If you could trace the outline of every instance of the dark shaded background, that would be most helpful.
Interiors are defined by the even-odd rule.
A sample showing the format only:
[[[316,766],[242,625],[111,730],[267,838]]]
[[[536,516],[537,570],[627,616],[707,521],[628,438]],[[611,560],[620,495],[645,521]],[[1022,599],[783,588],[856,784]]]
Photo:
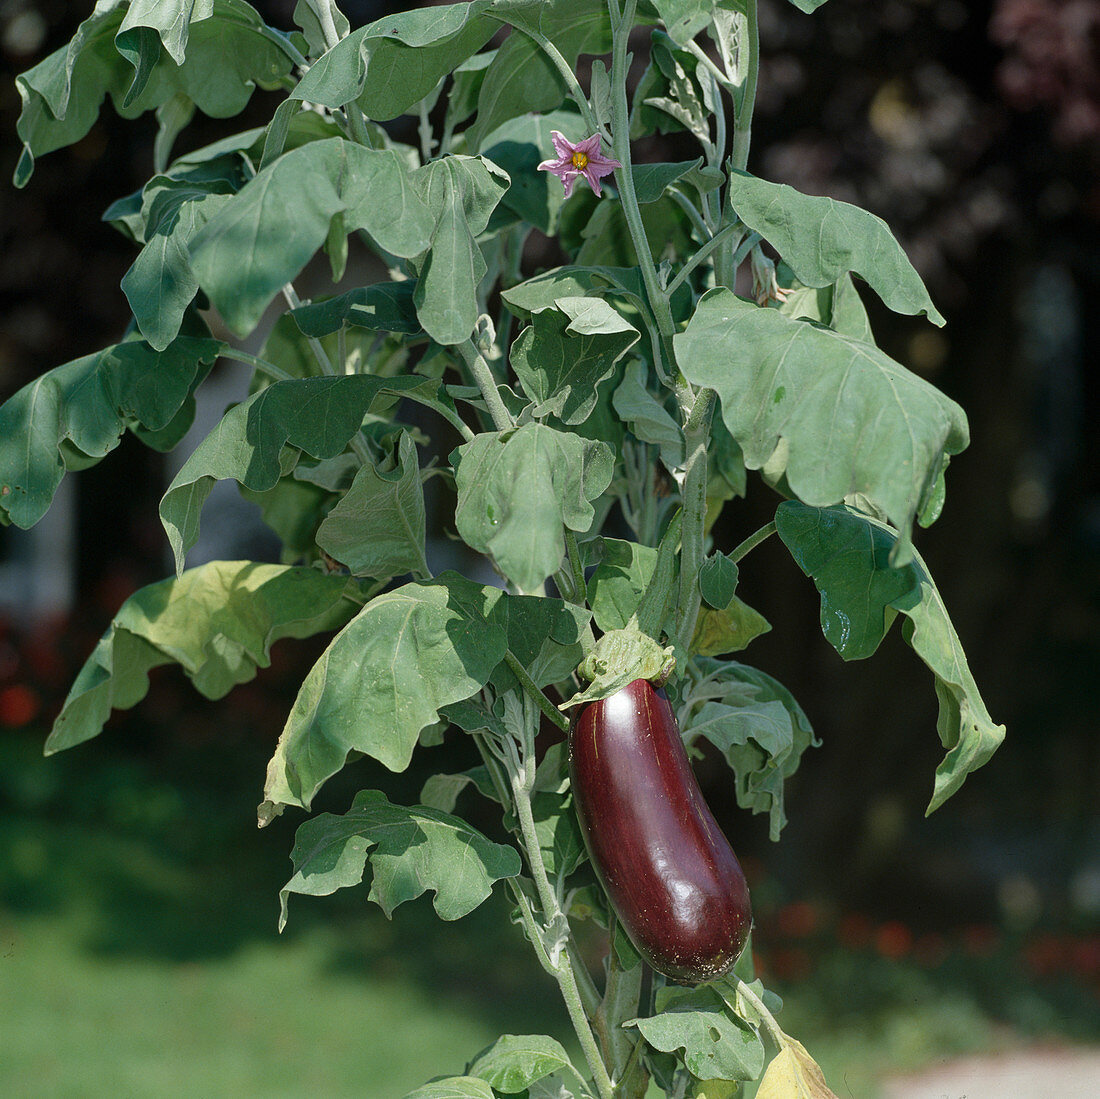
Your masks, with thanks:
[[[1100,291],[1100,1],[831,0],[812,17],[773,0],[761,4],[762,66],[750,169],[769,178],[860,204],[884,218],[905,245],[949,323],[943,331],[867,302],[880,345],[964,405],[973,443],[950,467],[944,516],[917,543],[938,582],[994,721],[1008,724],[1008,741],[933,818],[922,819],[941,752],[931,677],[894,630],[872,660],[847,666],[821,637],[816,592],[774,539],[743,563],[741,593],[774,624],[745,656],[790,686],[822,739],[789,786],[789,825],[779,846],[768,843],[765,822],[737,812],[719,762],[707,758],[700,771],[713,804],[773,906],[801,898],[832,912],[858,911],[871,920],[902,920],[916,935],[970,928],[1064,931],[1092,944],[1100,916],[1100,697],[1100,494],[1097,296]],[[129,317],[118,282],[133,258],[133,247],[98,219],[108,204],[149,178],[154,127],[151,115],[127,124],[106,108],[90,134],[75,146],[41,158],[25,192],[6,184],[18,156],[14,76],[66,42],[90,3],[14,0],[0,9],[4,72],[0,91],[0,400],[43,371],[118,339]],[[126,594],[169,571],[156,506],[165,484],[163,459],[128,438],[102,464],[74,477],[78,496],[77,604],[65,622],[0,620],[0,723],[35,746],[80,664]],[[317,643],[283,643],[273,668],[217,705],[196,698],[177,671],[158,673],[147,702],[114,720],[108,737],[77,752],[112,753],[237,792],[246,805]],[[771,517],[776,498],[752,477],[748,500],[729,506],[716,535],[725,550]],[[219,122],[198,117],[176,145],[179,152],[268,119],[277,97],[257,92],[244,117]],[[334,780],[323,807],[343,808],[352,789],[371,780],[361,772]],[[290,26],[291,0],[255,4],[275,25]],[[419,777],[386,776],[393,797],[416,797]],[[354,26],[385,11],[380,5],[344,3]],[[252,828],[246,813],[217,842],[233,843]],[[0,529],[0,558],[16,536]],[[450,745],[457,767],[467,766],[461,745]],[[216,780],[203,769],[216,753]]]

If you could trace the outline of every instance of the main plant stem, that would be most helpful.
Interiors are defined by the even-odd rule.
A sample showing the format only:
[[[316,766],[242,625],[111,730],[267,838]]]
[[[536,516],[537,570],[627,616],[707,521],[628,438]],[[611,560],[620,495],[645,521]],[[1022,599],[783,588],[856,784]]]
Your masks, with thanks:
[[[682,524],[678,607],[676,623],[676,641],[685,652],[689,649],[699,611],[701,598],[698,582],[698,573],[703,561],[703,546],[707,503],[708,467],[707,447],[715,400],[714,390],[700,389],[690,410],[684,410],[685,466],[682,488],[683,520]]]
[[[600,1099],[614,1099],[614,1089],[585,1011],[567,944],[563,944],[556,959],[552,959],[553,972],[590,1070]],[[549,923],[564,915],[547,874],[534,822],[530,798],[530,782],[525,780],[525,774],[515,773],[512,777],[512,793],[523,842],[545,920]]]

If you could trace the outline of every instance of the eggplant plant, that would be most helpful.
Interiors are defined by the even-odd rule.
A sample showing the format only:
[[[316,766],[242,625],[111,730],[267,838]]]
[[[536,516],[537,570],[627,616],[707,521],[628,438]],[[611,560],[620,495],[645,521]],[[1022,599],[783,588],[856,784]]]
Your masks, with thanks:
[[[458,920],[499,889],[569,1011],[577,1057],[556,1036],[508,1035],[408,1098],[730,1096],[753,1080],[761,1097],[832,1095],[809,1053],[775,1021],[779,1003],[753,975],[745,878],[696,787],[684,747],[707,741],[728,764],[738,807],[767,815],[773,840],[785,824],[784,784],[816,739],[802,706],[770,675],[736,658],[768,625],[738,590],[738,562],[774,533],[820,593],[823,634],[846,660],[870,657],[899,615],[904,639],[932,674],[945,756],[933,778],[929,812],[943,804],[1001,743],[913,533],[940,513],[948,463],[969,441],[963,409],[876,346],[861,295],[876,294],[892,311],[944,321],[886,224],[867,211],[752,174],[750,146],[759,64],[757,0],[482,0],[420,8],[353,29],[333,0],[298,0],[292,29],[273,29],[245,0],[99,0],[68,45],[20,76],[18,187],[30,181],[36,159],[87,134],[108,97],[122,117],[156,112],[151,179],[103,215],[136,249],[121,286],[134,318],[117,343],[50,370],[0,405],[0,521],[27,529],[43,517],[64,475],[104,459],[127,431],[161,452],[179,445],[193,420],[196,393],[219,358],[248,373],[250,388],[181,464],[158,509],[177,571],[126,599],[75,681],[45,745],[49,754],[96,737],[112,712],[140,702],[152,668],[173,662],[214,701],[267,665],[275,640],[329,634],[327,648],[303,680],[267,769],[258,823],[309,808],[325,781],[366,755],[398,773],[445,736],[468,745],[469,769],[428,779],[415,806],[366,788],[343,813],[321,813],[299,826],[279,926],[292,896],[361,887],[386,912],[429,891],[440,919]],[[281,560],[188,563],[212,486],[234,480],[282,543]],[[775,490],[775,518],[734,547],[716,544],[714,522],[744,494],[750,474]],[[280,93],[268,123],[177,154],[196,111],[221,120],[241,113],[257,87]],[[443,530],[465,546],[466,572],[439,570],[440,545],[426,538],[425,479],[439,477]],[[688,161],[637,162],[631,149],[644,137],[675,132],[696,149]],[[604,928],[609,946],[602,973],[585,966],[574,937],[583,920]],[[304,300],[294,282],[319,251],[330,261],[333,293]],[[475,798],[499,804],[506,843],[491,840],[462,818]],[[558,241],[565,264],[536,270],[528,246],[535,232]],[[349,287],[350,249],[389,277]],[[255,354],[242,347],[275,302],[284,307]],[[633,49],[647,57],[640,81],[627,85]],[[562,739],[535,751],[540,721]],[[825,0],[791,0],[808,15]]]

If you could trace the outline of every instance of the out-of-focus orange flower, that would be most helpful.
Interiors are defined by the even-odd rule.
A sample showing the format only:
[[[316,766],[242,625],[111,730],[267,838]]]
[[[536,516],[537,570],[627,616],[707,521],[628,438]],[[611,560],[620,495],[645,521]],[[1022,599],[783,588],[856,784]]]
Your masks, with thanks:
[[[780,909],[776,916],[777,927],[780,934],[786,937],[795,938],[803,938],[813,934],[818,927],[819,923],[818,911],[813,904],[807,901],[798,901],[787,905]]]
[[[891,960],[897,960],[908,954],[913,949],[913,934],[909,927],[897,920],[886,922],[879,927],[875,933],[875,948],[879,954]]]
[[[858,913],[848,913],[840,919],[837,928],[837,938],[841,945],[849,949],[857,950],[865,948],[870,943],[872,932],[872,923],[865,915]]]
[[[16,684],[0,690],[0,725],[19,727],[28,724],[38,715],[40,708],[40,701],[36,693],[28,687],[20,684]]]

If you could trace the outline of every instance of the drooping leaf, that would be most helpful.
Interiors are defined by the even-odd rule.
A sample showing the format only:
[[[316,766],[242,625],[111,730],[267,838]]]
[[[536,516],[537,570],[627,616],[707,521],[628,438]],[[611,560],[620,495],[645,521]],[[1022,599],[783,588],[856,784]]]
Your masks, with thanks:
[[[902,636],[934,674],[939,710],[937,729],[947,754],[937,769],[933,795],[927,811],[932,812],[962,786],[965,776],[987,762],[1004,738],[1005,726],[994,724],[986,708],[940,594],[923,560],[915,552],[911,562],[897,569],[889,563],[898,536],[885,525],[849,507],[812,508],[787,500],[777,509],[777,530],[803,572],[813,578],[822,598],[821,624],[826,637],[846,660],[872,655],[898,612],[905,616]]]
[[[257,174],[198,231],[190,242],[191,263],[197,279],[230,328],[241,337],[251,332],[274,296],[302,270],[328,237],[333,219],[340,217],[345,234],[364,229],[387,251],[403,258],[417,255],[429,245],[434,219],[413,184],[405,161],[394,151],[369,149],[340,138],[327,138],[288,152]]]
[[[706,293],[684,332],[674,337],[678,360],[689,381],[715,389],[721,399],[723,421],[742,450],[747,468],[764,468],[784,440],[788,450],[785,471],[790,489],[805,503],[816,506],[838,505],[849,493],[862,492],[887,514],[902,534],[896,557],[905,560],[912,520],[933,487],[945,456],[960,452],[970,440],[964,412],[953,401],[874,347],[804,321],[794,321],[775,310],[750,305],[723,288]]]
[[[197,540],[202,505],[217,480],[232,478],[256,492],[270,489],[294,467],[301,451],[321,460],[336,457],[359,429],[372,404],[383,394],[401,395],[434,393],[438,383],[426,379],[403,376],[386,378],[370,375],[303,378],[276,382],[231,408],[180,469],[161,501],[160,514],[180,570],[188,548]]]
[[[630,426],[631,431],[640,441],[656,445],[659,449],[662,461],[671,472],[681,469],[684,463],[684,443],[683,432],[675,419],[646,386],[647,368],[643,361],[635,359],[627,364],[622,381],[613,393],[612,404],[619,417]]]
[[[252,679],[258,668],[269,666],[271,644],[283,637],[301,638],[341,626],[356,612],[356,585],[345,577],[325,575],[318,570],[240,561],[215,561],[143,588],[127,599],[78,675],[46,742],[47,754],[84,742],[100,733],[112,710],[131,708],[147,694],[151,669],[177,662],[199,692],[211,699],[221,698],[236,685]]]
[[[417,169],[413,177],[427,207],[436,218],[430,241],[430,250],[423,261],[414,293],[414,301],[420,323],[432,338],[444,346],[469,340],[477,321],[478,311],[477,287],[488,268],[475,238],[486,229],[489,218],[508,186],[507,177],[485,158],[448,155]]]
[[[763,616],[737,596],[733,596],[728,604],[720,610],[707,606],[701,607],[690,646],[693,655],[706,656],[719,656],[743,650],[753,639],[771,630],[771,626]]]
[[[25,146],[14,176],[17,187],[25,185],[33,170],[34,158],[78,141],[90,130],[108,93],[121,116],[132,119],[179,96],[192,102],[211,118],[229,118],[243,110],[256,87],[273,87],[292,70],[293,61],[284,36],[266,26],[257,12],[243,0],[213,0],[213,12],[207,17],[208,2],[199,0],[184,22],[169,23],[172,7],[185,15],[188,4],[154,0],[128,7],[113,0],[102,0],[82,23],[71,41],[15,80],[23,103],[16,129]],[[185,53],[180,64],[171,53]]]
[[[386,578],[412,573],[423,578],[431,574],[425,556],[425,506],[416,448],[409,433],[402,431],[394,469],[383,469],[370,464],[362,466],[344,496],[328,514],[317,531],[317,544],[334,559],[347,566],[352,575]]]
[[[481,587],[453,573],[445,573],[432,582],[407,584],[371,600],[332,642],[304,680],[268,768],[261,822],[266,823],[286,805],[308,806],[320,785],[344,766],[349,751],[363,752],[398,772],[407,767],[421,730],[437,721],[443,706],[466,699],[484,687],[507,647],[503,630],[488,620],[500,589]]]
[[[511,433],[484,433],[458,448],[456,524],[459,534],[470,547],[492,556],[506,576],[526,592],[536,588],[561,565],[565,550],[563,526],[579,533],[587,532],[595,516],[592,504],[610,484],[613,463],[609,446],[532,422]]]
[[[684,1062],[693,1075],[701,1079],[746,1080],[756,1079],[763,1069],[764,1057],[763,1045],[756,1032],[731,1012],[716,991],[704,985],[694,990],[667,986],[659,991],[657,1001],[658,1013],[651,1017],[628,1020],[623,1026],[637,1026],[648,1043],[656,1049],[671,1053],[682,1050]]]
[[[458,796],[469,786],[473,786],[484,796],[492,800],[497,800],[498,796],[488,771],[484,764],[464,772],[456,774],[437,773],[430,776],[425,781],[420,794],[420,801],[423,805],[449,813],[453,812]]]
[[[152,446],[169,427],[186,427],[193,412],[192,394],[210,370],[225,344],[210,338],[182,336],[159,353],[140,340],[118,344],[53,369],[18,391],[0,407],[0,521],[29,529],[45,514],[67,468],[84,468],[116,448],[124,430],[142,432]],[[174,445],[182,431],[171,431],[163,438],[167,446]]]
[[[579,829],[571,795],[548,791],[535,793],[532,799],[532,811],[540,848],[547,873],[554,879],[562,880],[576,869],[586,858],[585,844]]]
[[[506,121],[529,112],[545,112],[555,108],[565,99],[566,91],[561,75],[536,42],[521,30],[512,31],[497,52],[485,75],[479,95],[477,121],[467,134],[471,150],[479,150],[489,134]],[[582,0],[496,0],[488,14],[517,28],[528,24],[553,42],[568,64],[575,66],[580,53],[601,55],[611,52],[611,32],[609,15],[605,6]]]
[[[850,271],[864,279],[893,311],[905,314],[925,314],[934,324],[943,325],[945,320],[932,303],[924,284],[885,223],[876,216],[853,205],[828,198],[803,195],[787,185],[771,183],[740,171],[731,176],[730,201],[738,217],[750,228],[774,246],[802,283],[809,287],[828,287]]]
[[[522,330],[510,350],[510,361],[525,392],[535,404],[531,414],[536,417],[554,415],[567,425],[582,423],[592,412],[596,404],[598,385],[612,374],[615,364],[639,338],[638,331],[601,298],[563,297],[556,300],[556,308],[543,310],[533,316],[531,325]]]
[[[756,1099],[838,1099],[837,1095],[827,1086],[824,1075],[820,1067],[797,1040],[785,1035],[785,1041],[779,1052],[769,1065],[758,1087]]]
[[[234,187],[226,180],[216,180],[201,184],[162,176],[154,178],[143,191],[143,207],[147,207],[144,247],[120,282],[142,335],[155,350],[163,350],[178,334],[186,311],[200,288],[190,262],[189,241],[228,199]]]
[[[735,774],[738,805],[753,812],[769,814],[770,839],[777,840],[786,822],[783,784],[797,769],[805,749],[818,744],[805,713],[788,690],[774,678],[753,667],[733,661],[697,658],[693,666],[693,679],[679,717],[686,742],[701,736],[711,742],[722,754]]]
[[[707,605],[716,610],[722,610],[728,607],[735,593],[739,574],[738,566],[729,556],[717,551],[708,556],[699,570],[699,585],[702,598]]]
[[[563,1069],[573,1070],[567,1053],[558,1041],[546,1035],[506,1035],[502,1036],[475,1057],[467,1068],[467,1074],[486,1080],[496,1091],[508,1094],[519,1093],[550,1074]]]
[[[354,101],[369,119],[384,121],[401,115],[431,92],[441,80],[478,51],[499,28],[499,23],[483,14],[491,5],[490,0],[475,0],[469,3],[455,3],[390,14],[349,34],[314,63],[293,92],[295,98],[335,108]]]
[[[516,849],[492,842],[462,819],[422,805],[410,808],[390,803],[382,791],[366,790],[357,794],[347,814],[321,814],[299,827],[291,856],[295,873],[281,891],[280,931],[286,925],[289,894],[324,896],[361,882],[369,859],[373,875],[369,896],[389,917],[397,906],[432,889],[434,910],[444,920],[455,920],[469,913],[489,896],[494,881],[519,874],[522,865]]]

